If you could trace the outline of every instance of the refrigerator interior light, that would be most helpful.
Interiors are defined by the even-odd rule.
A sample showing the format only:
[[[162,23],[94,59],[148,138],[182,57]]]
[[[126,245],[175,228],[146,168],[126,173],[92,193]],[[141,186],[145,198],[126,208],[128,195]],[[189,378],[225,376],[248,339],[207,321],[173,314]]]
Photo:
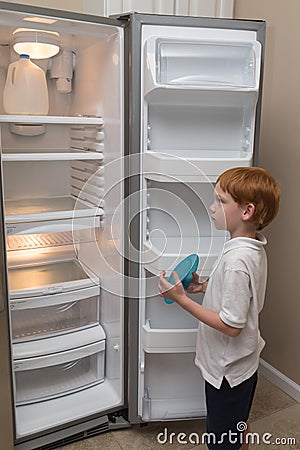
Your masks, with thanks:
[[[12,44],[15,51],[19,54],[28,54],[31,59],[44,59],[49,58],[55,55],[59,52],[59,34],[56,32],[48,31],[37,29],[21,28],[17,28],[13,33],[13,37]]]

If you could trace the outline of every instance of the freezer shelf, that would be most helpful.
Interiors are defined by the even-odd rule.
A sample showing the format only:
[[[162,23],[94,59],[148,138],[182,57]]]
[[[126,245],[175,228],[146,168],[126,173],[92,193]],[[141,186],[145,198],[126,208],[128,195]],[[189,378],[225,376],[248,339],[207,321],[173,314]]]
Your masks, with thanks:
[[[161,182],[204,182],[215,181],[220,173],[230,168],[238,166],[250,166],[252,163],[252,153],[239,151],[225,151],[184,150],[165,150],[164,152],[156,151],[148,151],[144,153],[144,176],[148,179]],[[210,157],[206,157],[209,153]]]

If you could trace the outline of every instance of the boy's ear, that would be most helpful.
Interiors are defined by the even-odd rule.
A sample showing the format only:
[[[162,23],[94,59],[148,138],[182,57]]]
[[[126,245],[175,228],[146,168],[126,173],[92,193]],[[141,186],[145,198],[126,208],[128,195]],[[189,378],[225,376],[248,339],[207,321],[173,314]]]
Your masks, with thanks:
[[[255,212],[255,205],[251,203],[250,203],[248,204],[247,204],[243,211],[242,218],[242,220],[248,221],[249,220],[252,218]]]

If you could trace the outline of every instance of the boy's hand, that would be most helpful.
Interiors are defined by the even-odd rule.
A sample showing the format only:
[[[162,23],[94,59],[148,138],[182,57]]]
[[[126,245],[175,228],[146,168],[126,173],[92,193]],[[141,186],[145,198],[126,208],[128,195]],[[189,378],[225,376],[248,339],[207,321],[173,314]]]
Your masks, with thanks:
[[[166,272],[164,271],[160,273],[160,278],[158,286],[159,292],[159,296],[169,298],[167,299],[172,300],[178,303],[183,296],[185,296],[185,292],[182,284],[176,272],[172,272],[173,277],[175,282],[175,286],[167,281],[164,277],[164,276]]]
[[[198,293],[205,293],[208,281],[209,280],[206,280],[202,282],[200,281],[200,277],[197,273],[193,272],[193,279],[187,289],[187,293],[193,294]]]

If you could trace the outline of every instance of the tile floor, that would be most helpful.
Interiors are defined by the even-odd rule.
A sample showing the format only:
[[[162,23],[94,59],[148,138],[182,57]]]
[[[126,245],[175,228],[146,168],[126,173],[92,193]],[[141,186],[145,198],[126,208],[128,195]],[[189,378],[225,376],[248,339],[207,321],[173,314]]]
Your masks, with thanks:
[[[142,427],[135,425],[130,428],[106,433],[59,448],[63,450],[156,450],[170,449],[175,450],[206,449],[206,445],[194,443],[198,436],[201,442],[202,435],[205,431],[205,419],[189,421],[161,423],[153,423]],[[250,445],[251,450],[267,450],[274,449],[279,450],[300,449],[300,405],[294,400],[260,375],[251,415],[251,432],[256,433],[254,443]],[[161,444],[157,440],[158,433],[163,433],[166,426],[168,431],[168,441],[163,443],[165,434],[161,436]],[[181,437],[181,440],[187,440],[186,444],[178,442],[177,438],[180,433],[185,433],[187,437]],[[171,432],[175,433],[175,440],[170,442],[170,436]],[[289,438],[293,439],[297,442],[291,442]],[[261,442],[264,436],[266,442]],[[280,438],[280,443],[275,440]]]

